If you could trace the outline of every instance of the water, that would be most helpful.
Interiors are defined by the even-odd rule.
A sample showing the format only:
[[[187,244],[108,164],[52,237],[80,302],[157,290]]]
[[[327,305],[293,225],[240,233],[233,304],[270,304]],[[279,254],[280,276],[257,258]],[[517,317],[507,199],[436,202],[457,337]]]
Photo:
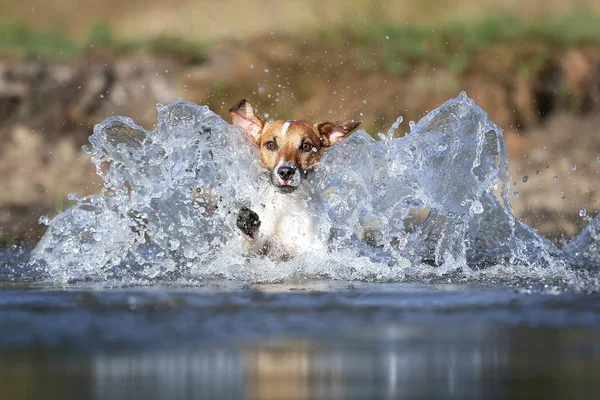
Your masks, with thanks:
[[[49,229],[32,254],[32,268],[52,282],[102,281],[155,282],[161,280],[186,284],[219,278],[259,282],[281,282],[292,277],[401,282],[446,279],[475,282],[532,280],[565,283],[587,289],[595,287],[595,279],[588,280],[587,269],[597,272],[600,258],[598,243],[600,217],[590,221],[589,227],[567,247],[560,249],[514,217],[509,199],[508,157],[502,132],[464,92],[423,117],[406,136],[395,139],[391,128],[384,140],[376,141],[360,130],[327,151],[305,189],[319,218],[319,242],[288,262],[263,256],[248,260],[243,256],[241,236],[234,225],[240,207],[260,203],[267,180],[255,151],[242,134],[208,109],[184,101],[158,107],[159,120],[154,131],[146,131],[127,118],[113,116],[96,126],[90,139],[92,159],[105,183],[101,193],[77,199],[77,204],[49,221]]]
[[[587,217],[590,225],[568,244],[560,249],[513,216],[507,172],[508,158],[502,132],[464,93],[423,117],[406,136],[394,138],[401,120],[378,142],[361,130],[329,149],[306,187],[319,213],[320,245],[286,261],[266,256],[245,259],[234,219],[240,207],[256,202],[266,181],[255,152],[240,133],[207,108],[184,102],[158,107],[159,120],[154,131],[146,131],[126,117],[110,118],[95,127],[88,151],[105,183],[100,194],[74,199],[78,203],[55,218],[40,218],[49,230],[33,251],[0,248],[0,373],[7,398],[117,398],[448,398],[591,397],[600,390],[597,370],[600,366],[600,255],[599,246],[600,218]]]
[[[60,286],[36,285],[4,285],[0,290],[0,353],[3,393],[11,399],[38,397],[53,398],[139,399],[186,398],[290,398],[294,399],[403,398],[562,398],[569,396],[593,398],[600,388],[598,378],[600,363],[600,296],[596,294],[558,293],[528,288],[518,289],[496,286],[345,282],[326,280],[286,284],[249,284],[233,281],[212,282],[198,288],[160,286],[108,289],[97,284]]]

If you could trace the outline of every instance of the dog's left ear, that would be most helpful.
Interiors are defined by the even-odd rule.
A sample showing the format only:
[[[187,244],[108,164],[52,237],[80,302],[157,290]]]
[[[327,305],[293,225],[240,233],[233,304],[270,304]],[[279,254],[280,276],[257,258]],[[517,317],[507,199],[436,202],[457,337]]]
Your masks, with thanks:
[[[316,124],[315,125],[317,129],[322,136],[322,143],[324,147],[328,147],[339,141],[343,139],[345,135],[358,127],[361,123],[361,121],[344,120],[345,121],[328,122],[330,121],[323,121]]]
[[[242,99],[233,107],[229,109],[230,114],[232,118],[233,123],[241,127],[244,131],[254,143],[258,143],[260,138],[260,134],[265,124],[265,120],[262,118],[256,115],[256,111],[250,103],[244,99]]]

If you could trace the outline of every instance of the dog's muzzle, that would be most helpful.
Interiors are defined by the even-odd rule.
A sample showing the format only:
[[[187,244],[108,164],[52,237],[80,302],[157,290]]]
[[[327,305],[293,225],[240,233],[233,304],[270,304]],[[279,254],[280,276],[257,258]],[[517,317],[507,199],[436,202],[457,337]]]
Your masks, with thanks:
[[[283,165],[277,169],[277,174],[281,179],[283,181],[289,181],[292,179],[296,172],[297,168],[293,166]]]
[[[306,177],[306,173],[290,163],[285,162],[278,165],[271,173],[271,182],[280,192],[287,193],[293,192],[301,184],[302,180]]]

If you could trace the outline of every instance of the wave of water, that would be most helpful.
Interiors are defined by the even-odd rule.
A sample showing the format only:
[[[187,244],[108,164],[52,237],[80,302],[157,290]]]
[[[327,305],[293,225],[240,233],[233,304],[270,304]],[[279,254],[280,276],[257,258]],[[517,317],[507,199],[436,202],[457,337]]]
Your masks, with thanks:
[[[565,248],[559,248],[514,217],[509,200],[508,156],[502,130],[487,118],[487,114],[463,93],[424,116],[404,137],[394,139],[391,134],[379,141],[360,130],[327,151],[303,190],[309,192],[327,229],[322,236],[327,245],[306,251],[287,261],[262,257],[243,257],[243,238],[234,225],[239,206],[253,202],[268,183],[255,151],[241,133],[206,107],[182,101],[158,108],[158,123],[153,131],[146,131],[127,117],[110,117],[95,127],[88,150],[105,185],[99,194],[74,199],[78,203],[49,221],[43,218],[49,229],[32,253],[32,268],[51,281],[65,282],[85,280],[133,282],[173,282],[200,283],[217,278],[259,282],[277,282],[302,279],[330,279],[372,281],[465,281],[544,284],[548,282],[583,289],[599,288],[600,242],[600,217],[590,221],[589,226]]]

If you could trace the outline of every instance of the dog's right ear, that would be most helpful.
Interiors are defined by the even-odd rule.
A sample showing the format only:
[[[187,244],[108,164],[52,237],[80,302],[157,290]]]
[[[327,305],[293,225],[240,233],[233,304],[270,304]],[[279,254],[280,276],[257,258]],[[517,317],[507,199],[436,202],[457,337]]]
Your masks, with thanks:
[[[233,107],[229,109],[232,120],[234,124],[240,126],[248,136],[254,143],[258,143],[260,138],[260,134],[265,124],[265,120],[262,118],[256,115],[256,111],[252,105],[244,99],[242,99]]]

